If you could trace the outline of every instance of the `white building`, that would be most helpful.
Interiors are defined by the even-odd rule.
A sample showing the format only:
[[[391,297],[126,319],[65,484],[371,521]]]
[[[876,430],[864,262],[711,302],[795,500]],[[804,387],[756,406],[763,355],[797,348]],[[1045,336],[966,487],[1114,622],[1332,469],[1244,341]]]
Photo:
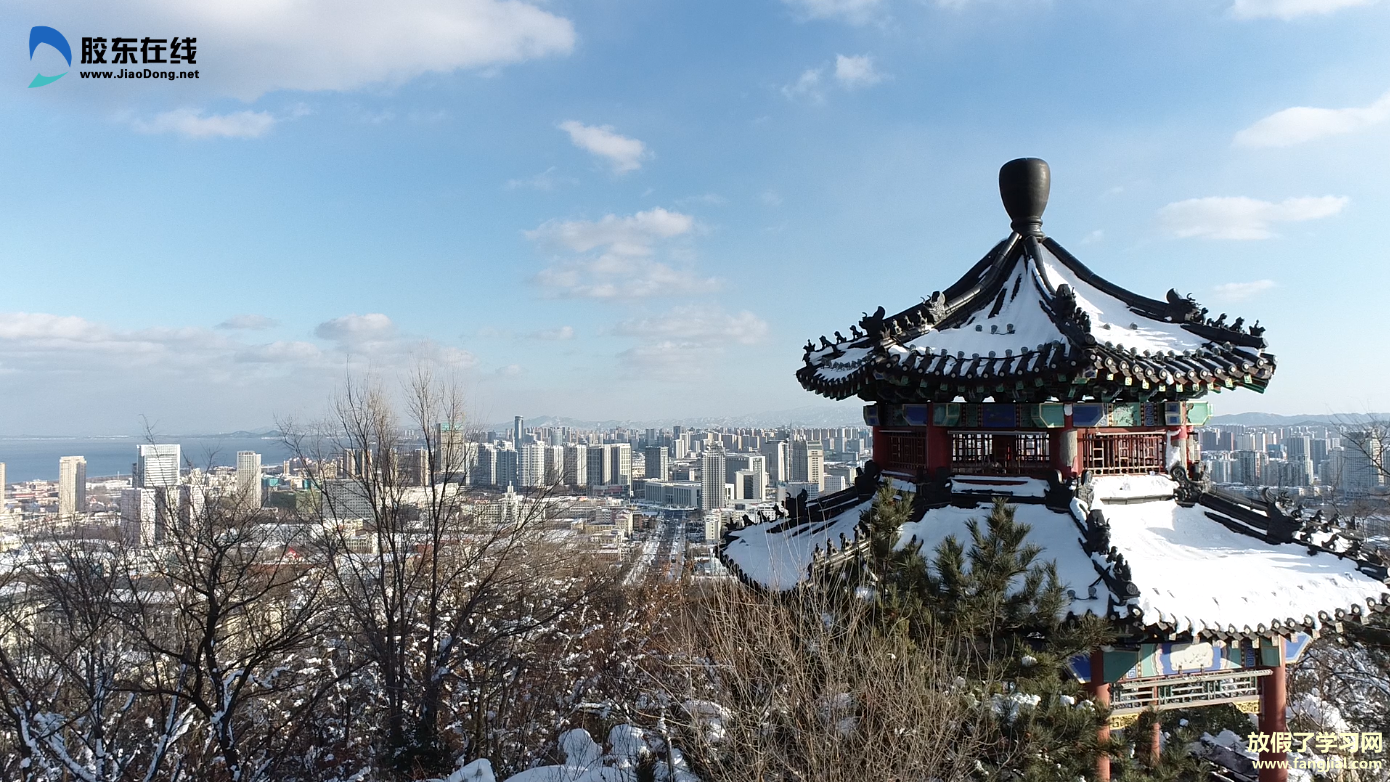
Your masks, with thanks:
[[[59,459],[59,516],[65,518],[87,512],[86,459],[81,456],[66,456]]]
[[[127,543],[136,546],[153,545],[162,539],[162,531],[157,528],[158,515],[156,489],[135,487],[126,489],[121,492],[119,499],[120,518],[124,537]]]
[[[646,501],[674,508],[694,508],[701,507],[701,483],[691,481],[667,481],[647,480],[644,485],[644,494]]]
[[[238,451],[237,455],[236,474],[236,491],[237,499],[246,509],[260,509],[262,502],[261,455],[253,451]]]
[[[537,443],[528,443],[520,446],[518,450],[519,456],[519,471],[518,482],[521,487],[532,488],[545,486],[546,456],[547,446]]]
[[[135,485],[140,488],[157,488],[177,485],[180,475],[181,455],[181,446],[177,444],[143,444],[138,446],[137,460],[134,466],[134,477]]]

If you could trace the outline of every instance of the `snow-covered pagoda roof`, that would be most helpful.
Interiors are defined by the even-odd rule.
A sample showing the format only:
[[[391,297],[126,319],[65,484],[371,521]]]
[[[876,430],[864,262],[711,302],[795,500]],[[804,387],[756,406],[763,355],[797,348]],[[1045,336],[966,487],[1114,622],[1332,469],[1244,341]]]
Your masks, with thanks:
[[[1264,329],[1238,318],[1228,324],[1225,314],[1213,319],[1191,298],[1170,290],[1163,301],[1137,295],[1099,276],[1040,230],[1051,179],[1046,162],[1023,158],[1006,164],[1000,171],[1000,190],[1014,230],[953,285],[892,316],[881,307],[850,328],[850,334],[807,344],[803,366],[796,375],[806,389],[837,400],[857,396],[869,401],[896,403],[949,402],[963,396],[967,401],[1036,402],[1051,400],[1148,401],[1188,399],[1225,388],[1246,387],[1262,392],[1275,372],[1275,357],[1265,352]]]
[[[853,487],[800,505],[789,503],[787,516],[754,520],[727,532],[717,554],[743,583],[765,590],[784,591],[861,564],[870,537],[863,515],[883,479],[903,491],[915,491],[913,517],[898,529],[896,548],[915,548],[930,565],[938,545],[949,536],[968,543],[967,521],[988,516],[994,496],[1014,503],[1016,518],[1030,527],[1028,541],[1041,547],[1040,561],[1053,561],[1070,598],[1061,610],[1066,619],[1089,614],[1109,618],[1130,639],[1232,640],[1304,632],[1317,635],[1345,619],[1361,620],[1374,612],[1390,610],[1390,597],[1385,560],[1319,517],[1288,516],[1278,501],[1253,501],[1161,475],[1122,475],[1091,478],[1079,487],[1038,488],[1034,479],[957,475],[941,486],[907,484],[881,475],[870,465]]]

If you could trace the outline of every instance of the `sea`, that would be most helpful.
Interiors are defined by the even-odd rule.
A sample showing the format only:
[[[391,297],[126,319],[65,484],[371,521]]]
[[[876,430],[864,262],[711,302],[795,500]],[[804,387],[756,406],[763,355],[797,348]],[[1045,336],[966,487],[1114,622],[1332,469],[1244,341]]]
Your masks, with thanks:
[[[0,463],[6,464],[5,480],[10,483],[32,480],[58,480],[59,458],[66,456],[83,456],[87,463],[86,474],[89,480],[105,477],[129,476],[137,456],[137,446],[151,442],[180,444],[184,469],[190,466],[205,469],[215,466],[235,466],[237,451],[255,451],[262,455],[262,464],[275,464],[290,458],[291,452],[278,437],[249,435],[204,436],[158,436],[153,441],[143,436],[77,437],[0,437]]]

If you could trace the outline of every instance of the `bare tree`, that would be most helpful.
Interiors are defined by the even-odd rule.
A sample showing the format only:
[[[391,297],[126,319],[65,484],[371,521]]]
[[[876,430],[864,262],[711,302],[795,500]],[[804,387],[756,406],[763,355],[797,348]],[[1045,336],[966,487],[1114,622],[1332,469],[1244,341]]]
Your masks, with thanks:
[[[235,498],[227,498],[168,526],[160,557],[146,558],[139,551],[129,552],[125,572],[139,574],[130,594],[131,611],[119,613],[141,654],[139,689],[159,696],[167,705],[184,704],[195,717],[195,725],[206,737],[207,754],[196,762],[203,775],[214,773],[239,782],[274,778],[280,766],[297,755],[294,741],[320,698],[334,682],[304,661],[323,621],[322,571],[307,566],[287,542],[272,535],[273,529],[242,510]]]
[[[310,433],[282,424],[293,450],[323,487],[323,500],[309,521],[324,533],[326,566],[346,635],[371,667],[379,694],[385,761],[400,772],[447,770],[453,757],[441,727],[447,718],[471,745],[495,733],[496,709],[525,666],[513,652],[559,627],[559,621],[603,586],[603,580],[584,567],[573,552],[548,540],[546,527],[555,510],[546,490],[528,498],[497,501],[468,491],[475,450],[463,439],[465,404],[459,389],[421,368],[405,382],[401,413],[378,382],[349,382],[335,404],[331,421]],[[411,485],[400,465],[407,446],[429,454],[425,485]],[[469,753],[497,748],[469,746]]]
[[[115,616],[119,605],[129,593],[124,572],[115,566],[120,560],[119,546],[102,542],[49,539],[34,545],[29,556],[5,573],[0,589],[0,719],[15,754],[8,759],[14,764],[0,770],[5,779],[47,779],[56,776],[94,782],[158,778],[168,767],[187,725],[178,708],[162,714],[154,700],[130,688],[128,665],[134,648]]]

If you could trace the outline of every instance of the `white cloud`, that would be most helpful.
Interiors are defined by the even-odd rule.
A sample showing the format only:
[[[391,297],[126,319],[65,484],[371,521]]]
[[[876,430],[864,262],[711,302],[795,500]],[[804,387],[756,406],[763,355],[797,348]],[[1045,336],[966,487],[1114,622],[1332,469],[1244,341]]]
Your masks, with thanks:
[[[263,111],[242,111],[225,114],[204,115],[201,111],[189,108],[181,108],[159,114],[149,121],[134,119],[131,125],[139,132],[149,134],[175,133],[190,138],[257,138],[268,132],[277,121],[272,115]]]
[[[622,336],[653,337],[666,337],[704,346],[719,347],[730,344],[754,344],[762,341],[768,334],[768,323],[747,310],[732,315],[716,307],[697,305],[675,307],[660,316],[629,320],[616,325],[614,332]]]
[[[325,321],[317,326],[314,333],[317,337],[347,345],[359,345],[365,343],[378,342],[391,338],[395,332],[395,326],[387,315],[376,313],[371,313],[366,315],[353,314]]]
[[[749,311],[730,314],[717,307],[692,305],[676,308],[660,316],[625,321],[615,327],[614,334],[640,338],[642,342],[618,354],[619,360],[629,368],[662,380],[681,381],[705,377],[731,346],[755,344],[764,340],[769,332],[767,323]]]
[[[320,349],[311,343],[300,341],[277,341],[268,344],[249,346],[235,354],[235,361],[246,363],[291,363],[300,364],[312,362],[321,356]]]
[[[837,19],[856,24],[863,24],[873,19],[882,5],[881,0],[782,0],[801,16],[810,19]]]
[[[1300,222],[1328,217],[1339,213],[1350,201],[1345,197],[1324,196],[1316,197],[1291,198],[1275,203],[1244,197],[1212,197],[1192,199],[1172,203],[1159,210],[1159,221],[1167,232],[1179,238],[1196,237],[1238,240],[1258,240],[1277,236],[1272,227],[1278,223]]]
[[[885,76],[875,69],[872,56],[866,55],[848,56],[837,54],[834,63],[805,69],[794,82],[782,86],[780,90],[783,96],[789,100],[804,100],[814,104],[821,104],[826,100],[825,90],[827,74],[834,78],[836,84],[842,89],[853,90],[868,87],[883,81]]]
[[[1286,147],[1326,137],[1358,132],[1390,120],[1390,91],[1367,106],[1336,109],[1309,107],[1294,107],[1282,110],[1260,120],[1236,134],[1233,142],[1238,146],[1259,148],[1268,147]]]
[[[230,318],[218,324],[215,328],[227,330],[263,330],[279,325],[279,321],[260,314],[242,314]]]
[[[652,154],[640,140],[617,134],[611,126],[589,126],[574,120],[566,120],[558,126],[567,133],[575,146],[608,161],[615,173],[620,174],[639,169],[643,160],[651,158]]]
[[[335,0],[278,0],[177,3],[166,0],[132,0],[120,4],[80,0],[55,9],[47,22],[63,30],[148,30],[197,36],[199,80],[173,83],[180,89],[232,96],[249,101],[274,90],[347,91],[378,84],[400,84],[426,73],[448,73],[461,69],[489,69],[542,57],[568,54],[575,45],[573,22],[541,7],[542,3],[519,0],[399,0],[390,3],[342,2]]]
[[[558,328],[550,329],[545,329],[534,332],[529,335],[531,338],[549,341],[565,341],[573,339],[575,335],[575,331],[572,326],[566,325]]]
[[[1268,278],[1256,281],[1225,283],[1214,286],[1213,290],[1216,298],[1224,302],[1234,302],[1249,299],[1275,287],[1276,283]]]
[[[525,232],[528,238],[576,252],[584,252],[606,246],[613,252],[628,255],[647,255],[651,253],[653,241],[660,239],[667,239],[688,233],[694,228],[695,222],[691,216],[658,207],[626,217],[610,214],[597,221],[549,221],[532,231]]]
[[[820,103],[825,99],[821,87],[822,69],[814,68],[805,70],[796,81],[781,88],[782,95],[790,100],[804,98],[816,103]]]
[[[875,69],[872,58],[868,55],[850,56],[836,55],[834,75],[837,81],[847,89],[854,89],[870,86],[883,80],[884,76]]]
[[[772,207],[780,206],[783,202],[782,198],[779,194],[772,190],[766,190],[760,196],[760,201],[765,205]]]
[[[1274,18],[1289,20],[1300,16],[1331,13],[1340,9],[1371,4],[1376,0],[1235,0],[1231,10],[1235,17],[1244,19],[1263,18]]]
[[[534,280],[551,295],[563,297],[624,299],[713,292],[721,286],[717,279],[699,277],[695,272],[652,259],[658,244],[692,232],[696,224],[691,216],[659,208],[624,217],[609,214],[598,221],[549,221],[525,235],[542,246],[568,253],[584,254],[579,257],[563,257],[537,274]]]

